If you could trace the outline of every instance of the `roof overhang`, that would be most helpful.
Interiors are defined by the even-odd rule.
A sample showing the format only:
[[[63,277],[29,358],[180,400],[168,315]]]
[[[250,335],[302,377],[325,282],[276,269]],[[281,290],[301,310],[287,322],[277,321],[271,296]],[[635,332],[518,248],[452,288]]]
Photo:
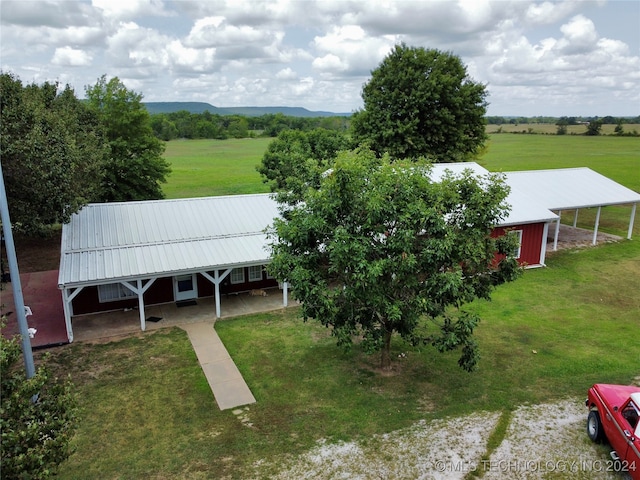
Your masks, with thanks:
[[[528,171],[506,172],[507,182],[512,188],[521,192],[531,198],[536,204],[555,211],[640,203],[640,194],[588,168],[578,168],[556,169]]]

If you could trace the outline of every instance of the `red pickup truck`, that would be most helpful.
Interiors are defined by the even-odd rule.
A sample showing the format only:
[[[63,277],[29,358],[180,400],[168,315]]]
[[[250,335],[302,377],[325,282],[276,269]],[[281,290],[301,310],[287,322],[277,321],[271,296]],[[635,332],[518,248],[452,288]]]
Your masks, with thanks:
[[[589,409],[587,424],[587,433],[590,439],[595,442],[600,442],[606,439],[613,449],[611,455],[615,470],[628,472],[633,480],[640,480],[640,387],[603,384],[595,384],[589,389],[586,405]]]

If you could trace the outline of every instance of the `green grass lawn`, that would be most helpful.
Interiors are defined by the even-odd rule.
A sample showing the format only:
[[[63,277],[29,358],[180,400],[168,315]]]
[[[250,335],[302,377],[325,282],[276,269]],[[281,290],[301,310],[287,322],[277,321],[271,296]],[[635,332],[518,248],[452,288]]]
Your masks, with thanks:
[[[415,349],[396,338],[393,344],[394,368],[390,374],[378,371],[378,357],[365,355],[357,345],[348,353],[337,348],[328,330],[313,322],[304,323],[297,318],[297,308],[217,322],[216,329],[258,401],[240,414],[219,410],[185,333],[176,327],[105,344],[74,344],[52,350],[51,364],[58,374],[70,374],[77,386],[81,407],[80,426],[75,439],[76,452],[63,466],[58,478],[187,479],[269,477],[268,465],[304,452],[321,441],[365,440],[369,435],[401,429],[419,420],[462,415],[481,410],[509,412],[519,405],[571,397],[580,400],[593,382],[628,383],[640,373],[640,237],[634,240],[549,254],[546,268],[526,271],[519,281],[499,287],[491,302],[478,301],[468,307],[479,312],[483,320],[476,331],[482,357],[477,371],[470,374],[457,367],[457,352],[440,355],[431,348]],[[490,170],[515,170],[587,165],[639,192],[638,139],[506,135],[492,136],[489,150],[480,162]],[[166,191],[169,198],[265,191],[255,168],[269,139],[170,142],[166,154],[179,176],[170,178]],[[628,216],[610,216],[610,230],[625,231]]]
[[[171,165],[172,172],[162,190],[168,198],[180,198],[269,192],[267,185],[263,183],[255,167],[260,164],[263,155],[272,138],[256,138],[254,139],[203,140],[176,140],[167,142],[164,157]]]
[[[626,241],[594,248],[552,254],[547,268],[527,271],[519,281],[498,288],[492,302],[477,302],[469,307],[480,312],[483,319],[477,331],[482,357],[478,371],[468,374],[457,366],[457,354],[438,354],[431,348],[415,349],[398,339],[393,343],[394,372],[382,375],[377,369],[379,357],[366,355],[356,346],[349,354],[336,347],[327,330],[314,322],[304,323],[296,317],[296,309],[219,321],[215,327],[258,401],[242,413],[252,425],[247,427],[232,411],[219,411],[185,333],[176,328],[102,345],[76,344],[54,350],[52,359],[58,372],[70,372],[78,388],[82,407],[80,428],[76,440],[77,451],[64,465],[59,478],[245,478],[255,473],[255,463],[262,459],[273,462],[304,452],[322,440],[366,440],[368,435],[396,430],[422,419],[462,415],[481,410],[510,411],[519,405],[572,397],[581,399],[593,382],[629,383],[640,371],[640,343],[638,333],[640,310],[640,241]],[[268,471],[259,470],[268,479]]]

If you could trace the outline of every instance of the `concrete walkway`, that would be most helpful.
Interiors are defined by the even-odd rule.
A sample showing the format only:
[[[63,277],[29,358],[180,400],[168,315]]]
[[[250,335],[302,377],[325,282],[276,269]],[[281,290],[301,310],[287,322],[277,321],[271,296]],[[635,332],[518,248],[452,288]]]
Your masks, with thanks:
[[[221,411],[256,402],[254,397],[211,323],[200,322],[180,325],[187,333]]]

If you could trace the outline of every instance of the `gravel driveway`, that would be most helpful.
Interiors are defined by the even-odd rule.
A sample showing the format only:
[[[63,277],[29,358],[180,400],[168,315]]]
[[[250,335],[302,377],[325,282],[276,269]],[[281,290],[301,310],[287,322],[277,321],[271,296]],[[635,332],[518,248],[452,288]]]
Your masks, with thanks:
[[[332,444],[322,442],[305,454],[291,460],[285,460],[277,466],[273,461],[263,461],[256,465],[255,477],[262,477],[267,470],[269,478],[286,479],[463,479],[472,472],[485,479],[566,479],[624,479],[621,474],[606,471],[612,463],[604,451],[591,443],[585,432],[586,412],[583,399],[569,399],[553,403],[520,407],[513,414],[504,439],[487,459],[482,460],[487,451],[487,441],[499,418],[500,413],[477,413],[464,417],[430,421],[421,421],[409,428],[371,438],[364,443],[355,442]]]

